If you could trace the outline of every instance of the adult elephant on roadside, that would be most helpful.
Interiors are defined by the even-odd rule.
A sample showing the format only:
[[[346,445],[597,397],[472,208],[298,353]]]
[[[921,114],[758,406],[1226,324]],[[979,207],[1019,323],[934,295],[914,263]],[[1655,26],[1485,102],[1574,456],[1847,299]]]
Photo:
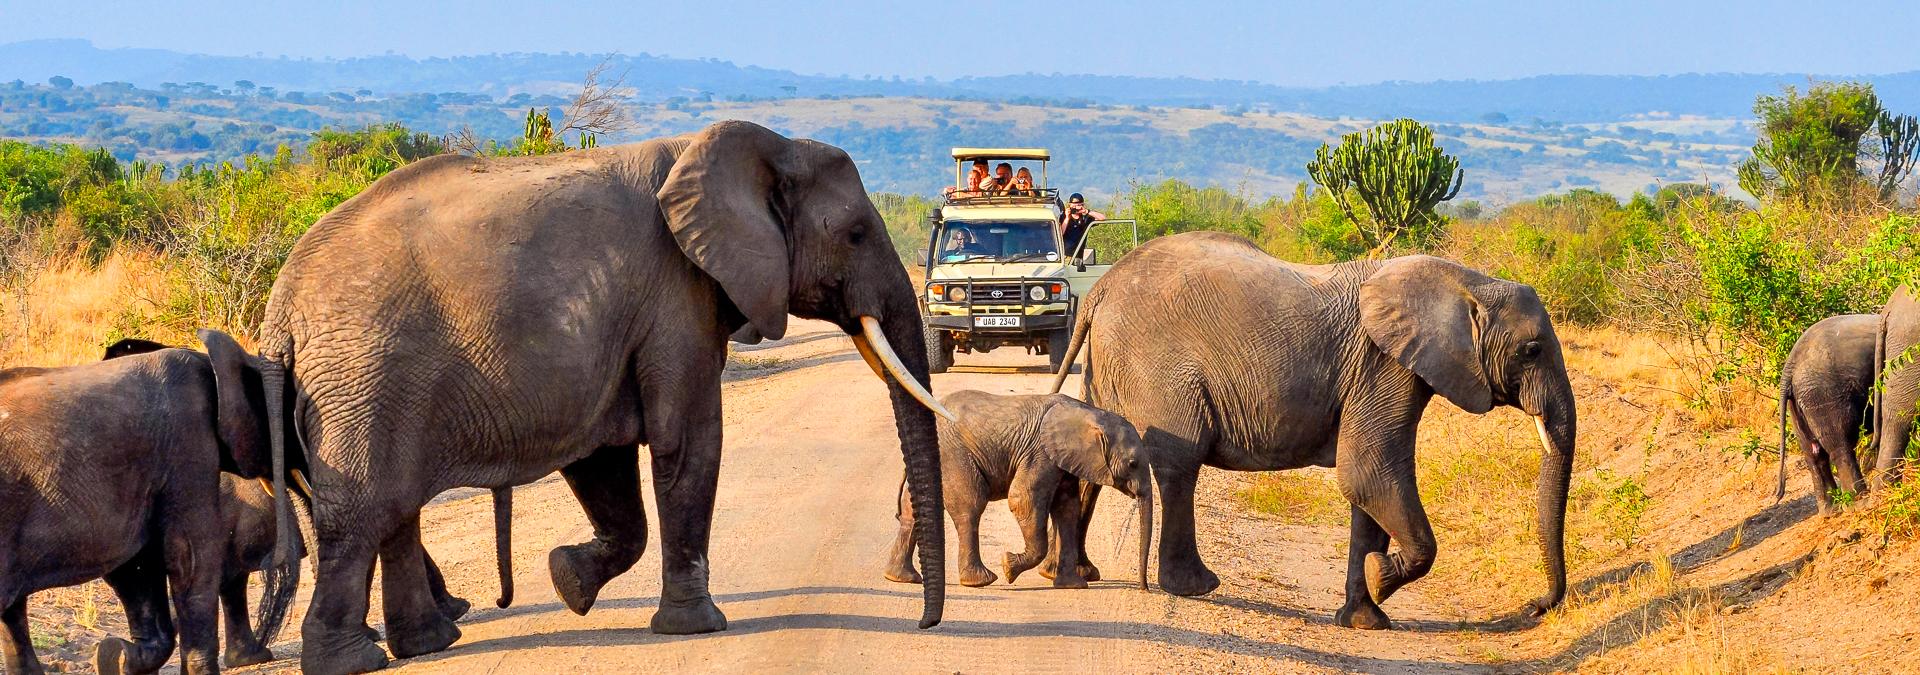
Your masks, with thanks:
[[[851,335],[877,373],[885,369],[920,532],[925,628],[940,621],[944,595],[939,459],[915,292],[850,157],[831,145],[786,138],[752,123],[722,122],[692,135],[533,158],[434,157],[397,170],[322,218],[294,247],[272,290],[260,338],[265,394],[289,411],[307,447],[272,453],[290,471],[306,471],[316,496],[317,581],[303,629],[303,669],[309,673],[361,672],[384,666],[387,656],[357,629],[368,610],[371,567],[380,557],[389,646],[400,658],[444,649],[458,637],[418,578],[419,509],[435,494],[451,488],[513,486],[559,469],[587,513],[595,538],[552,550],[549,563],[557,592],[572,611],[586,613],[603,585],[639,560],[647,533],[638,477],[639,446],[648,446],[662,525],[663,591],[650,627],[659,634],[722,631],[727,623],[709,594],[707,554],[721,448],[720,378],[729,334],[744,328],[771,339],[783,336],[789,314],[833,322]],[[285,485],[275,484],[277,501],[286,509]]]
[[[1316,466],[1335,467],[1341,492],[1352,505],[1346,604],[1335,616],[1340,625],[1361,628],[1391,627],[1378,603],[1429,570],[1436,552],[1435,540],[1417,491],[1414,466],[1416,429],[1435,392],[1470,413],[1485,413],[1496,405],[1514,406],[1534,417],[1545,448],[1538,479],[1538,520],[1549,590],[1529,606],[1538,613],[1556,606],[1564,596],[1563,522],[1576,434],[1576,411],[1560,345],[1541,301],[1529,286],[1494,279],[1446,260],[1420,256],[1309,267],[1275,260],[1243,237],[1201,232],[1162,237],[1120,259],[1083,302],[1067,361],[1055,381],[1057,392],[1080,348],[1091,349],[1084,372],[1087,401],[1124,416],[1141,430],[1163,505],[1159,577],[1162,588],[1176,595],[1204,595],[1220,583],[1200,560],[1194,534],[1194,489],[1201,465],[1253,472]],[[1083,495],[1084,517],[1090,513],[1094,494]],[[1400,546],[1388,555],[1389,538]]]
[[[1878,381],[1884,382],[1884,389],[1878,393],[1875,429],[1876,463],[1872,484],[1876,488],[1901,479],[1907,470],[1906,452],[1913,433],[1917,405],[1920,401],[1920,304],[1912,286],[1903,286],[1894,293],[1880,313],[1881,324],[1876,355]]]

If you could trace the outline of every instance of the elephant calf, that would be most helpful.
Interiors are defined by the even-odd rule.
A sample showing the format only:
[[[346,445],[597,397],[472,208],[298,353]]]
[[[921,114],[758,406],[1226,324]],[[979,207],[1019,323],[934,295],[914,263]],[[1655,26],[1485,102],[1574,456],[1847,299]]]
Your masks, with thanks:
[[[98,645],[93,666],[101,673],[157,671],[172,655],[178,639],[185,674],[217,672],[217,608],[227,536],[221,492],[222,467],[263,475],[258,402],[246,397],[249,357],[225,334],[202,331],[209,353],[170,349],[66,368],[16,368],[0,372],[0,607],[6,630],[0,636],[7,673],[41,673],[26,622],[26,599],[33,592],[103,577],[122,601],[133,642],[109,637]],[[297,579],[281,577],[267,594],[290,598]],[[264,613],[262,630],[271,635],[283,614]]]
[[[1079,525],[1078,485],[1082,479],[1110,487],[1139,500],[1141,585],[1146,587],[1147,556],[1152,535],[1152,481],[1137,430],[1121,417],[1060,394],[1007,396],[964,390],[944,397],[941,402],[957,416],[957,423],[939,422],[944,505],[958,532],[961,552],[960,584],[973,587],[988,586],[998,578],[982,562],[979,551],[978,524],[988,502],[1006,499],[1022,530],[1026,550],[1005,555],[1003,569],[1010,583],[1048,557],[1047,515],[1059,531],[1063,561],[1081,558],[1074,530]],[[913,511],[903,488],[897,516],[900,527],[885,575],[890,580],[908,584],[922,581],[911,562],[915,546]],[[1056,588],[1084,588],[1088,580],[1080,570],[1070,566],[1053,576]]]
[[[1867,489],[1856,451],[1869,406],[1869,395],[1875,376],[1875,352],[1881,318],[1875,314],[1832,316],[1813,325],[1798,339],[1782,368],[1780,406],[1781,466],[1776,498],[1784,495],[1786,476],[1786,433],[1791,424],[1812,477],[1815,496],[1822,514],[1834,511],[1833,494],[1842,488],[1857,495]]]

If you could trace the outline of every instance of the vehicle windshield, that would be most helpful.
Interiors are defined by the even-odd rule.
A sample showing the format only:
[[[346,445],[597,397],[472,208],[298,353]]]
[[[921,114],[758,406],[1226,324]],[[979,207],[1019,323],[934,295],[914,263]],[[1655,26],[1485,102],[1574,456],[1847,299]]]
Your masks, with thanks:
[[[937,261],[941,263],[974,262],[1015,262],[1031,260],[1057,261],[1060,257],[1056,246],[1054,222],[1042,220],[1026,221],[948,221],[939,237],[940,246]]]

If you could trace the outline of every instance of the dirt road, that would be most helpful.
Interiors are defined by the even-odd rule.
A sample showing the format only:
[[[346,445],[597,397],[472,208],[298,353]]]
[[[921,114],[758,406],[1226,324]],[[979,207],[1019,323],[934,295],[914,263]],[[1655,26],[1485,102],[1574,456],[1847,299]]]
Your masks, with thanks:
[[[447,495],[426,512],[427,546],[446,571],[452,591],[473,601],[475,609],[459,623],[465,637],[448,651],[393,664],[407,673],[630,672],[664,669],[737,672],[965,672],[1338,671],[1401,672],[1479,668],[1461,651],[1456,621],[1410,588],[1386,606],[1404,630],[1368,634],[1331,626],[1344,570],[1345,528],[1289,526],[1249,519],[1229,504],[1233,475],[1211,472],[1202,481],[1202,552],[1226,583],[1206,599],[1182,599],[1133,587],[1132,530],[1121,539],[1128,500],[1103,499],[1088,548],[1108,579],[1081,591],[1053,590],[1036,573],[978,590],[950,584],[944,624],[918,631],[919,588],[885,581],[880,571],[896,527],[892,512],[902,467],[884,391],[841,334],[826,324],[798,321],[785,341],[741,348],[725,384],[726,446],[711,549],[712,589],[731,626],[726,632],[699,636],[658,636],[646,630],[660,586],[657,540],[632,571],[608,584],[588,617],[569,613],[552,592],[545,560],[551,546],[588,540],[591,529],[563,483],[554,477],[517,489],[514,533],[517,603],[509,609],[495,609],[489,501],[479,490]],[[974,389],[1003,393],[1045,392],[1044,357],[1005,352],[962,356],[954,372],[935,377],[935,392]],[[1020,548],[1017,526],[1001,505],[993,506],[982,523],[983,556],[995,567],[1001,551]],[[275,647],[286,658],[265,669],[290,672],[297,663],[298,643]],[[298,614],[288,636],[297,639]]]

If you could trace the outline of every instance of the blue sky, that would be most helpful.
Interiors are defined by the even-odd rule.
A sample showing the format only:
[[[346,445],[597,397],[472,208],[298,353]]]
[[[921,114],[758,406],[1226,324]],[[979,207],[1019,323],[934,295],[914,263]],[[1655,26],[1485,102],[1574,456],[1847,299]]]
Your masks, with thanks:
[[[234,0],[114,2],[0,0],[0,43],[40,38],[86,38],[103,47],[153,47],[215,54],[308,57],[338,57],[395,52],[418,57],[520,51],[626,52],[714,58],[805,73],[947,78],[1028,72],[1223,78],[1311,86],[1396,80],[1499,79],[1545,74],[1658,74],[1692,72],[1805,72],[1842,75],[1877,74],[1920,69],[1911,27],[1920,25],[1920,0],[1832,3],[1810,0],[1557,2],[1550,0],[1489,0],[1405,2],[1282,1],[1138,2],[751,2],[708,0],[667,2],[472,0],[467,2],[241,1]]]

